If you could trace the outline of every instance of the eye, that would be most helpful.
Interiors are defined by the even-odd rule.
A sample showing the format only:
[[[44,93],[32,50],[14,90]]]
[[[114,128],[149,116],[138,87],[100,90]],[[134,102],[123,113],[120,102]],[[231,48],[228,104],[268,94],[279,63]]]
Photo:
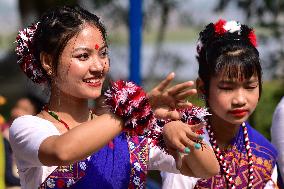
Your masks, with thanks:
[[[219,86],[219,89],[227,91],[233,90],[233,87],[229,86]]]
[[[99,55],[101,58],[105,58],[108,57],[109,53],[107,48],[102,49],[99,53]]]
[[[244,87],[247,89],[252,90],[258,87],[258,84],[250,84]]]
[[[89,56],[88,53],[82,53],[76,56],[75,57],[81,61],[85,61],[88,60]]]

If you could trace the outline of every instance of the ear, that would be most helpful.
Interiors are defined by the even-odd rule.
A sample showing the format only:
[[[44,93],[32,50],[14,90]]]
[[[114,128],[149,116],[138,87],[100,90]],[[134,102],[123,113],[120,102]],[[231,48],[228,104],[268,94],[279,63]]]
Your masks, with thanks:
[[[198,94],[205,95],[205,90],[204,83],[202,79],[198,77],[196,80],[196,84],[197,92]]]
[[[46,72],[49,76],[53,74],[54,70],[53,67],[52,56],[48,54],[45,52],[41,52],[40,55],[40,61],[42,66]]]

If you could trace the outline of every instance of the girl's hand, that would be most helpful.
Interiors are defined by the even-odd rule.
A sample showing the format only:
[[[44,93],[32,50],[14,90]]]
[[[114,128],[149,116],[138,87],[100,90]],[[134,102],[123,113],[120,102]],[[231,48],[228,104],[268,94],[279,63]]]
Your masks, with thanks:
[[[179,152],[186,153],[186,148],[188,148],[192,150],[196,149],[196,145],[197,143],[193,141],[200,141],[204,138],[202,136],[194,132],[198,130],[199,130],[203,127],[204,127],[203,123],[198,124],[194,125],[189,125],[184,123],[180,121],[172,121],[164,125],[163,131],[163,135],[166,145],[170,152]]]
[[[202,123],[194,125],[189,125],[184,123],[180,121],[172,121],[164,125],[163,132],[163,134],[164,140],[169,152],[174,158],[176,161],[176,165],[177,169],[180,169],[182,165],[182,160],[181,153],[184,154],[188,154],[193,150],[198,149],[202,147],[200,143],[196,143],[195,141],[201,141],[203,140],[203,136],[195,133],[195,131],[199,130],[204,126]]]
[[[171,81],[174,79],[175,75],[174,73],[170,73],[166,78],[150,91],[147,95],[152,108],[153,108],[156,117],[164,119],[170,119],[177,120],[181,118],[179,114],[175,109],[180,108],[187,108],[191,106],[193,105],[191,103],[186,101],[186,98],[197,93],[196,89],[194,89],[190,88],[194,85],[194,81],[190,81],[178,84],[173,86],[169,88],[167,88]]]

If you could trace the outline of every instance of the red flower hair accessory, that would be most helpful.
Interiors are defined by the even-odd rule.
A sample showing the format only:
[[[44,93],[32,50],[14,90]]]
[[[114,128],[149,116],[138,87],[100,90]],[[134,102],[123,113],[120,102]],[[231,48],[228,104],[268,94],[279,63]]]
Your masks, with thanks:
[[[122,80],[118,80],[120,81],[113,82],[110,88],[104,94],[106,98],[106,103],[110,108],[112,112],[123,119],[125,123],[123,128],[131,135],[143,135],[147,133],[150,128],[154,118],[153,112],[150,105],[148,98],[147,99],[146,94],[140,86],[138,86],[131,82],[127,82]]]
[[[225,31],[224,26],[226,23],[226,21],[222,19],[218,20],[214,25],[214,29],[216,33],[221,35],[222,34],[226,33],[226,29]]]
[[[257,40],[256,36],[254,32],[254,30],[251,30],[248,36],[249,39],[251,43],[252,43],[254,47],[257,47]]]
[[[46,81],[43,71],[39,62],[36,58],[34,54],[35,54],[34,43],[34,35],[38,28],[39,22],[34,24],[33,24],[27,28],[20,30],[16,38],[16,41],[17,45],[15,51],[18,56],[17,62],[26,75],[33,81],[37,83],[41,83]]]

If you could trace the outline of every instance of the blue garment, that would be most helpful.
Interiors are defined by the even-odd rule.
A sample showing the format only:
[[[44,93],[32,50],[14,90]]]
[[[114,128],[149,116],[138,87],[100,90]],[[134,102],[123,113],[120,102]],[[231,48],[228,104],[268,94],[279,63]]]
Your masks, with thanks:
[[[82,178],[74,185],[73,185],[72,189],[84,189],[82,188],[91,189],[123,189],[128,188],[130,177],[130,161],[129,156],[130,158],[127,139],[124,133],[122,133],[114,139],[112,144],[106,146],[91,156],[91,158],[88,164],[88,167],[86,171],[86,175]]]

